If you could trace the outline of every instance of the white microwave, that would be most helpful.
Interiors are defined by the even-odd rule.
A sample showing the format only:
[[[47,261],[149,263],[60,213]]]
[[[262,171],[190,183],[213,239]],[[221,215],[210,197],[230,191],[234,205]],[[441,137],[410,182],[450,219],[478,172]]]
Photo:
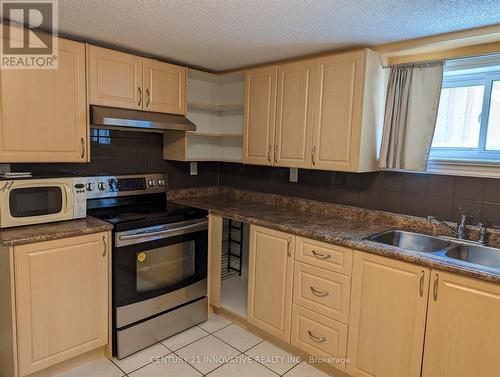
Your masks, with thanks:
[[[76,178],[66,177],[64,178],[34,179],[4,180],[0,182],[0,228],[4,228],[27,225],[45,223],[86,217],[86,190],[84,178]]]

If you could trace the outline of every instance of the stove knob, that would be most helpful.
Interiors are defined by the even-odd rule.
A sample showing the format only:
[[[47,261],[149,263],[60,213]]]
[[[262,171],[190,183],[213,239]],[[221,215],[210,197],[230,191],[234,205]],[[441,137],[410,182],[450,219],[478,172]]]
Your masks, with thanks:
[[[148,182],[148,186],[150,187],[154,187],[155,185],[155,181],[153,180],[149,180]]]
[[[87,183],[86,186],[86,190],[89,191],[93,191],[93,184],[91,183]]]
[[[99,182],[97,186],[100,191],[105,190],[105,186],[104,182]]]
[[[159,179],[158,181],[158,185],[160,186],[164,186],[164,180],[163,179]]]

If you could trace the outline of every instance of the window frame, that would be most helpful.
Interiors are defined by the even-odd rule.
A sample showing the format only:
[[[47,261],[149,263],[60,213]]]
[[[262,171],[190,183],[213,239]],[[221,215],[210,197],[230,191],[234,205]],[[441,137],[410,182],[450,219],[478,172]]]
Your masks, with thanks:
[[[429,163],[455,163],[459,162],[468,163],[477,163],[500,164],[500,150],[486,150],[486,143],[492,92],[493,86],[493,82],[500,81],[500,68],[486,73],[452,74],[444,75],[442,89],[447,88],[461,87],[479,85],[484,86],[479,138],[477,148],[461,148],[439,147],[431,147],[429,158]]]

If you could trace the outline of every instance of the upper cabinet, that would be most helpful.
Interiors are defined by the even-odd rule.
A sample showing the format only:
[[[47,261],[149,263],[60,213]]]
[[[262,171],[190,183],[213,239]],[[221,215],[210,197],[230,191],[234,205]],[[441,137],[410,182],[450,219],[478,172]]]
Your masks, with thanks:
[[[317,63],[318,67],[315,110],[315,115],[313,135],[313,167],[320,169],[333,170],[356,170],[356,160],[359,153],[361,104],[363,69],[365,58],[364,51],[354,53],[331,56],[319,59]]]
[[[383,103],[385,83],[383,70],[378,56],[371,50],[365,49],[354,52],[331,55],[313,60],[308,60],[254,70],[247,72],[247,89],[244,143],[244,163],[355,172],[378,170],[377,156],[384,111]],[[277,80],[277,94],[276,107],[271,95]],[[277,72],[277,79],[273,80],[272,72]]]
[[[142,58],[140,57],[108,49],[93,46],[89,46],[88,55],[89,85],[89,92],[90,104],[125,108],[142,110]]]
[[[96,105],[179,114],[185,114],[186,110],[185,90],[186,82],[186,68],[108,49],[93,46],[89,46],[88,59],[88,75],[90,104]]]
[[[307,168],[311,166],[311,138],[313,122],[313,102],[316,68],[316,63],[313,59],[278,66],[278,79],[275,142],[275,166]]]
[[[185,114],[186,110],[186,68],[150,59],[143,58],[143,81],[144,98],[143,109],[149,111],[179,114]]]
[[[63,39],[58,39],[58,69],[0,69],[0,101],[1,105],[0,126],[0,162],[10,163],[21,162],[88,162],[88,132],[85,75],[85,44]]]
[[[251,164],[266,165],[273,165],[273,157],[276,104],[277,66],[269,67],[251,70],[246,72],[245,85],[245,100],[244,131],[243,162]]]

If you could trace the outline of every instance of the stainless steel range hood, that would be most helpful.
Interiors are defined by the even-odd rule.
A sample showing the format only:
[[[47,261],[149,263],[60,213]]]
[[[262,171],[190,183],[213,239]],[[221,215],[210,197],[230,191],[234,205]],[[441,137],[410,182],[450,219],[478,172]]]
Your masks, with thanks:
[[[103,126],[109,126],[129,128],[139,129],[162,130],[196,131],[196,126],[188,119],[182,115],[159,113],[135,110],[124,109],[91,105],[90,112],[90,120],[92,125]]]

